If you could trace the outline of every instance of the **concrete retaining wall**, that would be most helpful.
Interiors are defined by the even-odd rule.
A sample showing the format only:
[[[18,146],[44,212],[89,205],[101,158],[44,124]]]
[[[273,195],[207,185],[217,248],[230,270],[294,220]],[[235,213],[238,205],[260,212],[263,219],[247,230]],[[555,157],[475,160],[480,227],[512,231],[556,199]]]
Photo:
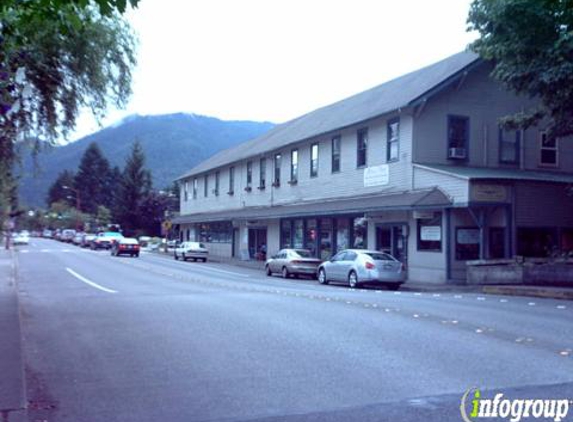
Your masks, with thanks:
[[[559,261],[535,259],[523,261],[515,260],[468,261],[467,284],[472,285],[504,284],[523,285],[567,285],[573,287],[573,259],[563,260]]]

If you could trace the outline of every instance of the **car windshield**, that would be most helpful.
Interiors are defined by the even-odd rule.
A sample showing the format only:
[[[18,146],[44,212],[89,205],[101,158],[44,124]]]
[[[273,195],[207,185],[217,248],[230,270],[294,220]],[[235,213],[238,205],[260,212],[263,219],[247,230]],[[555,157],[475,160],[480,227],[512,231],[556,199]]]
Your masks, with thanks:
[[[299,257],[306,258],[311,258],[312,256],[310,252],[311,251],[298,249],[293,251],[295,255],[298,255]]]
[[[367,252],[364,254],[370,256],[373,260],[380,261],[393,261],[394,259],[389,255],[385,253]]]
[[[138,244],[138,241],[136,239],[130,238],[125,238],[121,240],[120,243],[125,244]]]

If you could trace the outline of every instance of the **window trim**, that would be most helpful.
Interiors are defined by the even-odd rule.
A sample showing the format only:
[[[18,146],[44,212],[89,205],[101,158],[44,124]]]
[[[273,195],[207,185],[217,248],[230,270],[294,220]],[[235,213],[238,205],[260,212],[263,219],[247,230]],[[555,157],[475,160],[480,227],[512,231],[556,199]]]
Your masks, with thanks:
[[[217,170],[215,173],[215,186],[213,192],[215,196],[219,196],[220,184],[220,171]]]
[[[515,148],[515,160],[508,160],[503,158],[503,144],[511,144],[512,142],[505,139],[504,134],[505,136],[506,132],[500,125],[498,132],[498,149],[499,163],[506,164],[512,164],[516,165],[520,164],[520,152],[523,135],[521,130],[514,130],[515,140],[513,144]]]
[[[229,195],[233,195],[234,193],[234,177],[235,167],[233,166],[232,165],[229,169],[229,189],[227,193]]]
[[[198,179],[196,176],[193,180],[193,199],[197,199],[198,193]]]
[[[341,135],[337,135],[331,138],[331,173],[339,173],[341,170]],[[336,155],[335,153],[335,148],[334,150],[335,141],[339,142],[338,143],[338,151]],[[335,157],[337,160],[338,165],[336,170],[334,169]]]
[[[205,198],[208,197],[208,174],[205,174],[204,177],[204,196]]]
[[[387,132],[386,155],[386,159],[387,163],[398,162],[400,158],[400,118],[398,117],[387,120]],[[390,126],[396,123],[398,124],[397,135],[396,139],[391,139],[391,133]],[[397,145],[397,155],[394,159],[390,157],[391,151],[391,147],[395,142]]]
[[[274,154],[273,161],[273,181],[272,186],[275,187],[280,187],[281,181],[281,171],[282,157],[282,153],[278,153]]]
[[[245,191],[250,192],[252,189],[252,161],[247,161],[246,166],[246,178]]]
[[[364,127],[357,130],[357,138],[356,161],[356,168],[361,169],[367,167],[368,163],[368,127]],[[364,164],[359,164],[360,151],[364,151]],[[365,137],[362,138],[364,147],[363,149],[360,148],[361,144],[360,139],[361,139],[361,135]]]
[[[290,179],[288,183],[292,185],[294,185],[298,183],[298,178],[299,156],[298,152],[299,152],[298,148],[295,148],[291,150],[290,159],[291,157],[290,168]],[[296,155],[296,163],[295,165],[294,158]]]
[[[447,118],[447,122],[446,143],[447,141],[446,156],[447,160],[462,161],[469,161],[470,141],[470,129],[471,131],[470,122],[470,117],[465,115],[448,114]],[[450,148],[460,148],[458,147],[451,147],[450,130],[451,124],[454,119],[463,119],[466,123],[466,130],[463,148],[466,150],[466,154],[465,158],[456,158],[450,156]]]
[[[314,178],[318,177],[319,171],[319,142],[315,142],[310,145],[310,178]],[[314,160],[313,156],[313,153],[315,146],[316,148],[316,157]],[[316,165],[313,169],[313,165],[314,161]]]
[[[555,168],[559,167],[559,138],[555,137],[555,148],[548,148],[543,146],[543,136],[547,136],[547,130],[540,130],[538,137],[538,166],[541,167]],[[542,162],[542,154],[543,150],[555,151],[555,163],[546,163]]]
[[[266,187],[266,158],[264,157],[259,160],[259,184],[258,189],[263,191]]]
[[[421,224],[423,220],[431,220],[438,219],[438,216],[435,215],[432,219],[416,219],[416,252],[428,252],[439,253],[443,252],[444,248],[444,242],[447,241],[444,237],[444,226],[443,215],[441,211],[434,213],[439,215],[440,239],[440,244],[439,248],[435,248],[429,249],[421,248],[421,242],[423,242],[421,239],[421,229],[422,225]],[[437,240],[432,242],[438,242]],[[423,241],[426,242],[431,242],[429,241]]]

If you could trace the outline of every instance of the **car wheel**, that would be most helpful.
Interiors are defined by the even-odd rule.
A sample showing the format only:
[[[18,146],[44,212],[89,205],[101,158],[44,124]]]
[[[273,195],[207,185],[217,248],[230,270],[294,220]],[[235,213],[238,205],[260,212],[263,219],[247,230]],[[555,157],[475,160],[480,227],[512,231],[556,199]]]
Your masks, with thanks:
[[[187,259],[185,255],[185,253],[182,253],[181,257],[183,261],[187,261]]]
[[[318,279],[319,283],[324,285],[328,284],[328,280],[326,276],[325,270],[321,268],[318,273]]]
[[[174,253],[174,258],[175,260],[179,260],[177,253]]]
[[[400,287],[400,283],[392,283],[387,285],[388,290],[395,291],[397,291]]]
[[[272,277],[272,272],[269,265],[266,265],[265,267],[265,271],[266,275],[270,277],[271,275]]]
[[[203,258],[203,260],[202,260],[204,263],[207,262],[207,258]]]
[[[289,278],[290,275],[288,269],[285,267],[283,267],[282,270],[282,277],[286,279]]]
[[[133,255],[136,257],[139,257],[139,253],[137,253]]]
[[[359,284],[356,272],[355,271],[351,271],[348,276],[348,282],[351,288],[356,288],[358,285]]]

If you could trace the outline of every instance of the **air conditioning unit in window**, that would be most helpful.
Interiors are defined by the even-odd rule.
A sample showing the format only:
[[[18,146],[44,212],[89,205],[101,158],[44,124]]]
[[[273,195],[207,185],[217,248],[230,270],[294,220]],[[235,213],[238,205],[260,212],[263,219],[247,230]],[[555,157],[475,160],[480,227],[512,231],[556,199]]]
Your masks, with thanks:
[[[467,152],[466,148],[461,148],[457,147],[459,148],[449,148],[448,153],[448,158],[453,159],[466,159],[467,157]]]

